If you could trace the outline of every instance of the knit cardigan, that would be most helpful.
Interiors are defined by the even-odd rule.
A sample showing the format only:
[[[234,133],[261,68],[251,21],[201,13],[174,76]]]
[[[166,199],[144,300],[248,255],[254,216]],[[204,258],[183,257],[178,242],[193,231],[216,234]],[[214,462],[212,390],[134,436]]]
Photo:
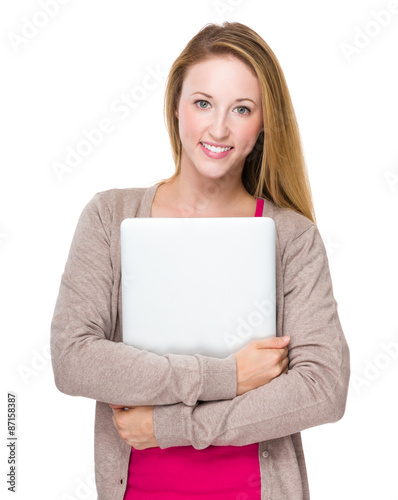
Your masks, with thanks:
[[[261,500],[308,500],[310,496],[300,430],[340,420],[345,412],[350,373],[350,353],[340,322],[333,290],[326,250],[317,226],[307,218],[290,209],[278,207],[268,199],[264,199],[263,217],[273,218],[276,228],[276,290],[277,336],[290,335],[288,347],[289,370],[265,385],[237,397],[237,368],[234,353],[223,359],[197,355],[168,354],[161,356],[122,343],[120,228],[122,220],[129,217],[150,217],[151,205],[160,182],[148,188],[112,189],[96,193],[81,212],[69,251],[51,324],[51,356],[56,387],[65,394],[90,398],[96,401],[95,424],[95,475],[99,500],[123,500],[126,484],[131,447],[120,438],[112,421],[112,410],[107,403],[129,406],[154,405],[154,433],[160,448],[190,445],[199,450],[210,446],[241,446],[259,442],[259,459],[261,478]]]

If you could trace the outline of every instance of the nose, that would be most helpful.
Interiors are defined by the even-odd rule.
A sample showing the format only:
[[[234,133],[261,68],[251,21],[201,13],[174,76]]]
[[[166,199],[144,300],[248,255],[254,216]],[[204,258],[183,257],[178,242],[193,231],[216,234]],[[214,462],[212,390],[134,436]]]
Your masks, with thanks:
[[[209,129],[211,135],[215,142],[220,142],[229,136],[229,126],[228,119],[225,112],[219,111],[214,113],[212,117],[211,123]]]

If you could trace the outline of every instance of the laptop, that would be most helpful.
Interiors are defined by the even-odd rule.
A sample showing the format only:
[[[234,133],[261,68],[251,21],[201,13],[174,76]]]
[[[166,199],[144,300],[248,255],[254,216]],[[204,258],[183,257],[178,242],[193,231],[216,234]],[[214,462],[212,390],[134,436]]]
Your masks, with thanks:
[[[124,343],[159,355],[170,354],[200,354],[212,357],[224,358],[238,351],[253,340],[276,336],[275,222],[269,217],[156,218],[125,218],[121,224],[122,331]]]

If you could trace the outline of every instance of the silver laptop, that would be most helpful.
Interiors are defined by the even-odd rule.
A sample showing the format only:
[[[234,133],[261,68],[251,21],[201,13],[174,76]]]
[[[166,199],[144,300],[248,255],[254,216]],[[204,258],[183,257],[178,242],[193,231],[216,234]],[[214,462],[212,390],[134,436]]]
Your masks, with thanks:
[[[238,351],[252,340],[276,336],[275,222],[269,217],[164,218],[127,218],[121,222],[122,319],[123,343],[158,354],[200,354],[213,357],[223,358]]]

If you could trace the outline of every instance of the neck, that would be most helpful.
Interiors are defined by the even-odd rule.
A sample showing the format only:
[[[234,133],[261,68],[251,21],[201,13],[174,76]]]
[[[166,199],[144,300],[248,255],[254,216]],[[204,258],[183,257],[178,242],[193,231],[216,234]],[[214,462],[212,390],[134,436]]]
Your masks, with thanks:
[[[236,211],[240,207],[244,207],[253,202],[254,197],[249,194],[239,178],[239,183],[232,184],[217,182],[217,180],[206,180],[200,184],[188,182],[180,175],[168,183],[173,201],[173,204],[181,209],[182,212],[194,214],[205,217],[215,213],[227,213],[231,211]]]

